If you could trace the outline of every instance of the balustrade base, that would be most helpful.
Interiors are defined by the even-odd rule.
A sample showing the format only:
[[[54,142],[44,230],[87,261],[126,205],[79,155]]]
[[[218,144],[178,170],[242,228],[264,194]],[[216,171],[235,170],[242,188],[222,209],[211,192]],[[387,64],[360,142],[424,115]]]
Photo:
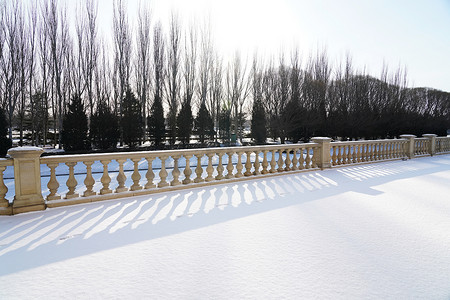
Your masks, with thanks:
[[[13,210],[11,206],[7,207],[0,207],[0,215],[11,215],[13,214]]]
[[[44,204],[37,204],[35,205],[19,207],[12,207],[13,214],[17,214],[21,213],[37,211],[41,211],[46,209],[46,205]]]

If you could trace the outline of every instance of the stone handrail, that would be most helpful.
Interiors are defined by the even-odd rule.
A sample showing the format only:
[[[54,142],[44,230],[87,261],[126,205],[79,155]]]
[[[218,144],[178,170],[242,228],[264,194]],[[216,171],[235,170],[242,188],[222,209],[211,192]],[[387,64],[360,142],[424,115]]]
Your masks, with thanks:
[[[450,153],[450,137],[440,137],[430,134],[420,138],[410,135],[402,135],[400,139],[351,141],[343,142],[331,142],[330,138],[313,138],[311,143],[256,146],[155,151],[73,155],[62,155],[41,157],[42,149],[34,147],[20,147],[11,149],[8,153],[12,158],[0,160],[0,214],[7,215],[53,207],[147,194],[217,184],[266,176],[271,176],[314,169],[323,169],[345,165],[409,158],[417,156]],[[12,202],[5,198],[8,190],[3,178],[3,172],[10,166],[14,166],[14,198]],[[49,168],[48,184],[48,192],[42,193],[41,179]],[[56,172],[62,168],[69,170],[64,178]],[[111,170],[113,163],[117,169]]]

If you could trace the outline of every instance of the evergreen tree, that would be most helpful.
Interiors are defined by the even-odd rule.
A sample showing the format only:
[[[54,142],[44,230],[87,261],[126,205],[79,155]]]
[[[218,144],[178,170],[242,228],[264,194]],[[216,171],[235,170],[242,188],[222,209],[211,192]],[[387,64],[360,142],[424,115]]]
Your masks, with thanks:
[[[0,108],[0,156],[5,156],[8,150],[8,149],[12,147],[12,143],[11,139],[7,138],[8,130],[8,123],[3,109]]]
[[[91,118],[90,129],[90,134],[91,140],[95,148],[100,149],[112,149],[116,148],[120,135],[118,123],[118,118],[110,109],[105,101],[101,101],[98,105],[97,110]]]
[[[141,113],[141,105],[133,93],[129,88],[126,92],[125,98],[123,99],[123,103],[121,125],[123,133],[123,137],[124,143],[128,145],[131,149],[138,145],[143,133],[143,129],[144,125]]]
[[[63,145],[65,150],[69,151],[86,150],[90,149],[90,144],[88,138],[88,126],[87,117],[83,106],[82,101],[79,95],[74,95],[72,101],[69,105],[69,109],[67,113],[63,117],[62,140]]]
[[[222,110],[219,115],[219,136],[223,143],[228,144],[230,143],[230,139],[231,119],[231,110],[227,109],[222,109]]]
[[[177,117],[177,135],[179,139],[184,145],[189,144],[192,131],[193,123],[194,119],[193,118],[191,106],[189,102],[185,100],[182,105],[181,109]]]
[[[210,114],[206,107],[206,106],[205,102],[202,102],[196,119],[195,120],[195,129],[198,136],[201,144],[204,144],[206,138],[211,138],[214,134],[214,125]]]
[[[165,134],[165,123],[163,107],[161,98],[158,96],[156,96],[151,108],[150,113],[147,124],[148,124],[148,130],[150,138],[153,142],[156,147],[157,147],[163,142]]]
[[[265,144],[267,135],[266,125],[265,114],[264,108],[262,102],[258,99],[253,102],[252,117],[251,130],[251,134],[256,144]]]

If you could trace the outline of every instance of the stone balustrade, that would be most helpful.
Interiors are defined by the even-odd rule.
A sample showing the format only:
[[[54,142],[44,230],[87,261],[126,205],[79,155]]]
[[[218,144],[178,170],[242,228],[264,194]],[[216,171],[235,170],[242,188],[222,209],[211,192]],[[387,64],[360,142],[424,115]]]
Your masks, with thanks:
[[[352,164],[356,163],[371,162],[394,159],[399,159],[407,157],[406,148],[408,141],[404,139],[391,139],[387,140],[376,140],[360,141],[338,142],[332,143],[332,165],[334,166]]]
[[[416,156],[450,153],[450,138],[430,134],[420,138],[410,135],[404,135],[399,139],[338,142],[331,142],[330,138],[313,138],[311,143],[239,147],[211,148],[187,150],[148,151],[136,152],[51,156],[41,157],[42,149],[33,147],[21,147],[10,149],[9,154],[12,158],[8,159],[0,159],[0,214],[7,215],[53,207],[169,191],[276,175],[335,167],[345,165],[409,158]],[[15,194],[12,202],[5,198],[8,189],[3,178],[3,174],[7,167],[14,167],[14,186]],[[40,181],[44,176],[48,190],[43,193]],[[64,168],[64,177],[56,171]],[[43,169],[48,170],[48,175],[43,175]]]

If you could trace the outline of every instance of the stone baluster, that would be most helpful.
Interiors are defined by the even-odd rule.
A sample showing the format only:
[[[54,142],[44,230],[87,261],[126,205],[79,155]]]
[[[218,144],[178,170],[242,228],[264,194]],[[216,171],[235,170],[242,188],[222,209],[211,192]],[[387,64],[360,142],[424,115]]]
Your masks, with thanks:
[[[353,163],[352,162],[353,155],[352,150],[353,149],[352,145],[348,145],[347,148],[347,159],[346,163],[349,164]]]
[[[357,149],[358,149],[357,154],[357,161],[358,163],[362,162],[362,157],[364,149],[364,145],[360,144]]]
[[[379,160],[379,143],[375,143],[373,146],[373,160],[375,161]]]
[[[208,161],[208,165],[206,169],[207,175],[207,177],[205,179],[206,182],[209,182],[214,180],[213,174],[214,170],[213,166],[212,165],[213,158],[215,154],[216,153],[207,153]]]
[[[245,166],[246,170],[244,174],[244,176],[251,176],[252,174],[251,170],[252,166],[251,161],[251,153],[252,152],[248,151],[246,153],[246,161]]]
[[[101,178],[101,182],[103,186],[99,193],[102,195],[112,193],[112,191],[109,187],[109,185],[111,181],[111,179],[108,172],[108,164],[112,161],[110,160],[101,160],[100,162],[102,163],[103,167],[103,174]]]
[[[332,156],[332,164],[333,166],[337,165],[337,155],[336,153],[338,146],[332,146],[333,153]]]
[[[304,148],[300,148],[299,150],[300,154],[299,159],[299,169],[302,170],[305,168],[305,161],[304,152]]]
[[[338,165],[342,165],[343,164],[343,160],[342,153],[341,154],[343,147],[344,146],[338,146],[337,149],[337,163]]]
[[[283,151],[284,150],[280,149],[278,151],[279,156],[278,157],[278,167],[277,171],[280,172],[284,171],[283,164],[284,164],[283,155]]]
[[[146,157],[145,159],[147,160],[148,166],[146,174],[146,180],[147,180],[146,184],[144,188],[146,189],[155,188],[156,186],[153,181],[155,175],[153,171],[153,167],[152,165],[154,158],[152,157]]]
[[[242,172],[243,168],[242,161],[241,155],[242,157],[243,152],[237,151],[239,152],[236,152],[238,156],[238,161],[236,167],[237,173],[236,171],[235,177],[238,178],[242,177],[243,176]]]
[[[168,156],[162,156],[160,157],[161,163],[161,168],[159,173],[160,181],[158,184],[158,188],[160,188],[168,186],[169,184],[166,180],[168,174],[166,170],[166,166],[165,166]]]
[[[363,162],[367,161],[367,146],[366,144],[362,144],[361,146],[360,161]]]
[[[286,171],[290,171],[291,169],[291,162],[290,153],[291,149],[286,149],[285,166],[284,170]]]
[[[4,177],[3,173],[6,169],[6,166],[0,166],[0,208],[4,208],[2,209],[9,207],[9,202],[5,197],[8,191],[8,189],[4,182]]]
[[[228,152],[227,154],[228,158],[227,167],[227,175],[225,177],[226,179],[230,179],[234,177],[233,175],[233,171],[234,167],[232,163],[232,158],[233,152]]]
[[[261,173],[263,174],[267,174],[269,173],[268,168],[269,164],[267,159],[267,155],[268,151],[267,150],[263,150],[263,158],[262,167],[263,169]]]
[[[92,167],[93,161],[83,161],[83,162],[86,166],[86,170],[87,172],[86,177],[84,181],[84,183],[86,187],[86,189],[83,194],[83,197],[87,197],[89,196],[96,195],[96,192],[93,191],[93,187],[95,183],[95,181],[92,175]]]
[[[306,169],[310,169],[311,167],[311,161],[310,152],[310,148],[306,148],[306,154],[305,163],[305,167]]]
[[[218,161],[217,172],[218,173],[215,177],[216,180],[220,180],[224,178],[223,173],[224,169],[222,161],[222,158],[224,153],[219,151],[217,153],[218,157]]]
[[[272,155],[270,165],[271,166],[270,173],[275,173],[277,171],[276,168],[276,163],[275,150],[272,150],[271,153]]]
[[[118,182],[118,186],[115,191],[117,193],[128,191],[128,187],[127,189],[125,185],[126,178],[123,165],[125,163],[126,159],[116,159],[119,165],[119,172],[116,178],[117,182]]]
[[[46,165],[50,168],[50,179],[47,185],[47,186],[49,189],[50,193],[47,197],[46,199],[49,200],[56,200],[61,199],[61,196],[57,194],[58,189],[60,185],[59,184],[56,178],[56,171],[55,173],[56,167],[60,164],[56,163],[50,163]]]
[[[353,144],[352,159],[352,163],[356,163],[357,161],[357,145]]]
[[[371,143],[367,145],[367,150],[368,152],[367,157],[368,161],[373,161],[374,157],[373,159],[373,151],[374,147],[372,146],[375,146]]]
[[[141,176],[139,172],[139,161],[142,159],[140,158],[133,158],[131,159],[134,165],[134,168],[131,178],[133,182],[132,186],[130,188],[131,191],[134,191],[142,189],[142,186],[140,186],[139,182],[141,178]]]
[[[180,173],[178,165],[178,161],[180,157],[179,155],[173,155],[172,157],[174,161],[174,167],[172,173],[173,179],[170,184],[172,186],[176,186],[181,184],[181,182],[179,180]]]
[[[197,165],[195,171],[197,176],[196,177],[194,180],[195,183],[199,183],[204,181],[204,179],[202,177],[203,169],[201,164],[201,160],[204,154],[196,154],[197,160]]]
[[[293,151],[292,166],[292,170],[298,170],[298,162],[297,153],[298,149],[296,148],[294,148]]]
[[[185,161],[186,167],[185,165],[184,174],[185,177],[182,182],[184,184],[188,184],[192,182],[192,181],[190,178],[192,171],[190,167],[190,158],[193,156],[188,154],[189,155],[184,155]]]
[[[259,150],[255,150],[255,154],[254,169],[253,175],[260,175],[261,173],[260,169],[259,154],[260,151]]]
[[[69,167],[69,176],[67,181],[66,182],[67,188],[68,186],[68,191],[65,197],[65,199],[69,199],[79,197],[79,194],[75,193],[76,185],[77,187],[77,182],[74,175],[74,166],[78,163],[74,162],[66,162],[68,163],[64,163]]]

